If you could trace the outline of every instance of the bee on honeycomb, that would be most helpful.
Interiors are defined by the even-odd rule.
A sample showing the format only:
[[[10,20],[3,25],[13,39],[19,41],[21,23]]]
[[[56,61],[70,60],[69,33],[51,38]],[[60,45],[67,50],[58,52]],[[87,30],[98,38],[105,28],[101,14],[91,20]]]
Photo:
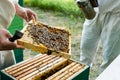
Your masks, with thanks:
[[[68,51],[69,41],[69,33],[66,31],[61,29],[57,29],[52,27],[50,27],[47,25],[46,25],[39,23],[35,24],[31,23],[29,23],[27,29],[25,29],[29,32],[28,35],[29,38],[29,34],[33,40],[33,42],[39,45],[40,44],[42,44],[46,46],[46,47],[51,49],[55,51],[59,51],[68,52],[69,50]]]

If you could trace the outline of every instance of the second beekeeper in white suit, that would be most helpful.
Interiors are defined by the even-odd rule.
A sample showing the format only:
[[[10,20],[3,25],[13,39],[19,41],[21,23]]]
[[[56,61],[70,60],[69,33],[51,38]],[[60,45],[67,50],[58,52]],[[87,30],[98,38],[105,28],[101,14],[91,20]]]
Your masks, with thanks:
[[[101,52],[103,52],[102,57],[103,55],[103,61],[101,65],[101,69],[103,70],[117,57],[120,53],[120,0],[98,0],[99,7],[95,8],[96,14],[94,18],[92,19],[86,19],[83,25],[83,27],[81,43],[80,49],[81,49],[80,57],[80,61],[85,64],[90,65],[88,66],[92,65],[92,63],[94,59],[98,45],[99,40],[101,40],[102,46],[103,47],[103,51]]]

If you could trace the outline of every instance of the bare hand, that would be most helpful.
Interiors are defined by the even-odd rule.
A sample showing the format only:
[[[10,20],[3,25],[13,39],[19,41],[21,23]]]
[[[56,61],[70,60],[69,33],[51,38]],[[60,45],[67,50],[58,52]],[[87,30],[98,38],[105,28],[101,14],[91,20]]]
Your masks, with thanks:
[[[10,42],[9,39],[10,38],[12,37],[10,33],[6,30],[4,29],[0,29],[0,50],[11,50],[17,48],[23,49],[23,47],[19,45],[18,46],[16,42]]]
[[[24,8],[22,7],[17,4],[15,4],[16,10],[16,14],[26,20],[27,22],[31,20],[35,20],[36,21],[37,20],[37,16],[36,13],[31,10],[32,9]]]

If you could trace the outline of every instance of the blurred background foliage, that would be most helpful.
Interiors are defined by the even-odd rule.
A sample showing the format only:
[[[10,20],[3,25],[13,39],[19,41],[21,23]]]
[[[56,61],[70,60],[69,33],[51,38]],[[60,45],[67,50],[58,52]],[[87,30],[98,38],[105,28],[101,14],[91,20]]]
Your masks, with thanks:
[[[82,20],[83,22],[84,18],[84,17],[82,13],[78,7],[75,2],[75,0],[24,0],[25,5],[35,7],[39,7],[41,9],[45,10],[49,11],[47,10],[58,12],[64,13],[63,14],[68,16],[72,18],[72,19],[76,18],[74,19],[78,19],[78,18]]]

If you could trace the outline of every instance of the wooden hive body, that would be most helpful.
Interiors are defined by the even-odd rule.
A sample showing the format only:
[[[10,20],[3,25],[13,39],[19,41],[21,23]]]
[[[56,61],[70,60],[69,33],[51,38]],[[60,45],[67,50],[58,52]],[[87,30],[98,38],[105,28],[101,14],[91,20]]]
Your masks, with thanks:
[[[40,54],[32,58],[25,61],[19,63],[15,65],[9,67],[3,70],[2,71],[1,75],[2,79],[7,80],[88,80],[89,70],[88,66],[85,65],[75,61],[68,59],[63,58],[53,55],[47,56],[49,55],[44,54],[42,55]]]

